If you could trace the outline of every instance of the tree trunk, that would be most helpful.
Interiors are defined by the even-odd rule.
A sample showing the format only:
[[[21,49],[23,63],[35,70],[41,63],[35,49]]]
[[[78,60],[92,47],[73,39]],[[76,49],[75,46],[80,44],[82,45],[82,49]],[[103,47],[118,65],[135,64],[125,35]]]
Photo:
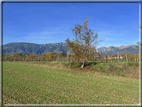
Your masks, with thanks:
[[[84,66],[84,60],[83,63],[81,66],[82,69]]]
[[[38,55],[38,61],[40,61],[40,55]]]
[[[118,63],[119,61],[119,51],[118,53]]]
[[[107,57],[108,57],[106,53],[106,63],[107,61]]]
[[[101,62],[103,62],[102,55],[102,51],[100,57],[101,55]]]
[[[126,62],[128,62],[127,55],[126,53]]]

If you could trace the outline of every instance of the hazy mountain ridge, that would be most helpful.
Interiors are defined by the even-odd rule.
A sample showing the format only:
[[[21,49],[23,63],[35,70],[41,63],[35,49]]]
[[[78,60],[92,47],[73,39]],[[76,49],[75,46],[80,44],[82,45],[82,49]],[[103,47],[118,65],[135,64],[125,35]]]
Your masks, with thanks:
[[[103,55],[104,54],[113,54],[111,55],[117,54],[118,51],[120,55],[121,54],[125,52],[126,52],[133,55],[135,54],[139,54],[139,46],[137,45],[129,45],[127,46],[123,46],[117,47],[111,46],[107,48],[105,47],[98,48],[96,51],[100,53],[101,51]]]
[[[27,43],[22,42],[18,43],[10,43],[3,45],[3,54],[12,54],[13,52],[16,53],[28,53],[37,54],[35,55],[40,54],[46,54],[48,52],[53,52],[57,53],[61,52],[65,53],[66,51],[65,49],[67,45],[66,44],[61,42],[62,43],[53,43],[43,44]]]
[[[19,42],[21,43],[10,43],[3,45],[3,54],[12,54],[13,52],[16,53],[31,53],[36,55],[41,54],[46,54],[48,52],[57,53],[61,52],[65,53],[67,52],[66,47],[68,47],[65,42],[55,43],[41,44],[29,43],[23,42]],[[102,53],[103,54],[117,54],[118,51],[120,54],[126,52],[130,54],[139,54],[139,46],[135,45],[129,45],[127,46],[123,46],[117,47],[113,46],[107,47],[102,47],[95,50],[100,53],[101,51]]]

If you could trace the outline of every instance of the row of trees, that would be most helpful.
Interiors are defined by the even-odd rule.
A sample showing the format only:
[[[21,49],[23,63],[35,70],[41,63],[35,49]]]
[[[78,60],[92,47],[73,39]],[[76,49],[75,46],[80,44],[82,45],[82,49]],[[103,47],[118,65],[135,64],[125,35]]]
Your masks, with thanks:
[[[61,56],[62,57],[66,56],[66,52],[65,54],[63,53],[58,53],[60,54],[48,52],[47,54],[42,55],[38,54],[40,55],[26,54],[18,53],[14,53],[11,55],[3,55],[3,61],[51,61],[54,60],[52,61],[57,60],[61,60]]]
[[[55,53],[48,52],[47,54],[41,55],[40,54],[38,55],[28,54],[14,53],[11,55],[3,55],[3,61],[77,61],[76,58],[75,56],[74,58],[74,54],[58,53],[59,54]],[[93,52],[95,53],[91,53],[89,57],[88,57],[86,61],[102,61],[100,62],[107,61],[105,62],[110,61],[135,61],[135,62],[139,60],[139,54],[135,55],[131,55],[126,53],[114,55],[101,55],[101,53]]]

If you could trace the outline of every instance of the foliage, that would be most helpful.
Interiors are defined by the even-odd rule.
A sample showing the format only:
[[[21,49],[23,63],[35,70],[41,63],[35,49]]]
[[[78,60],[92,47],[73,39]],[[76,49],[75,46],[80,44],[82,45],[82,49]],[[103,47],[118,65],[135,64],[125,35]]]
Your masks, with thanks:
[[[72,63],[71,61],[69,66],[72,68],[76,68],[80,66],[77,62],[73,61]]]
[[[94,36],[94,32],[89,28],[88,27],[88,18],[87,16],[85,22],[84,20],[84,25],[77,24],[72,30],[72,31],[75,35],[75,39],[72,41],[69,40],[69,37],[66,41],[66,42],[69,47],[70,51],[74,53],[74,57],[75,61],[79,62],[80,64],[82,61],[83,65],[84,66],[87,62],[87,61],[91,59],[93,55],[93,53],[95,50],[95,48],[98,43],[97,38],[98,40],[98,35],[96,32]]]
[[[92,71],[96,71],[99,72],[103,73],[102,72],[107,75],[120,76],[126,76],[124,77],[139,79],[139,63],[137,62],[127,62],[129,63],[123,62],[112,62],[108,61],[110,62],[105,63],[107,62],[104,62],[100,63],[102,62],[97,62],[95,66],[93,65],[92,65],[88,68]]]
[[[134,66],[139,67],[139,63],[137,62],[138,63],[128,62],[128,66],[131,66],[129,67]]]
[[[50,52],[49,51],[46,55],[46,61],[51,61],[52,59],[53,54]]]

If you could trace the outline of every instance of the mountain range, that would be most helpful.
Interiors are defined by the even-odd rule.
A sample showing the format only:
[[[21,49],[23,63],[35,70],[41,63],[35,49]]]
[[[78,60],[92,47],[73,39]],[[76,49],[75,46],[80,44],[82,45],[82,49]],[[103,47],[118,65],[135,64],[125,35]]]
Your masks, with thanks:
[[[114,55],[117,54],[118,51],[120,55],[121,54],[125,52],[132,55],[139,54],[139,46],[137,45],[129,45],[127,46],[121,46],[119,47],[111,46],[107,48],[105,47],[98,48],[96,51],[100,53],[101,51],[102,53],[103,54],[110,54]]]
[[[24,53],[28,54],[26,53],[31,53],[36,55],[41,54],[46,54],[48,52],[57,53],[64,52],[62,53],[70,52],[65,49],[68,48],[67,44],[63,42],[57,43],[40,44],[30,43],[22,42],[18,42],[20,43],[10,43],[3,45],[3,54],[21,53],[25,54]],[[102,47],[95,50],[100,53],[101,51],[102,53],[103,54],[113,54],[111,55],[117,54],[118,51],[119,53],[120,54],[126,52],[132,55],[137,54],[139,54],[139,46],[137,45],[127,45],[129,46],[124,46],[116,47],[112,46],[108,47]]]

